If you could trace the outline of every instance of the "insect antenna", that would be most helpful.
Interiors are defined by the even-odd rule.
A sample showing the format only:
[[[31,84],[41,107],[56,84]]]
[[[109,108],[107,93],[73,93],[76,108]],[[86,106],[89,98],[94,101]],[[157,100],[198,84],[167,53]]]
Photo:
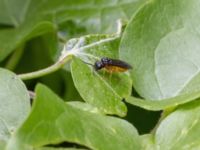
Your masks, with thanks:
[[[84,63],[89,65],[93,67],[94,68],[95,67],[94,64],[89,63],[82,60],[83,62]],[[95,70],[93,68],[92,70],[93,76],[95,74]]]
[[[83,61],[84,63],[89,65],[94,66],[93,64]]]

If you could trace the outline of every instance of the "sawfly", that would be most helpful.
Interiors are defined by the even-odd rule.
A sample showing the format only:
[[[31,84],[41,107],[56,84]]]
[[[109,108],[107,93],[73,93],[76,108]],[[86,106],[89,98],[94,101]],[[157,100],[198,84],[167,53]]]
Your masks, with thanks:
[[[127,63],[123,61],[118,59],[114,59],[106,57],[101,58],[98,62],[97,60],[94,64],[94,65],[87,63],[86,64],[92,65],[96,71],[98,71],[102,69],[105,69],[107,72],[112,73],[120,72],[124,72],[130,69],[132,69],[132,66]]]

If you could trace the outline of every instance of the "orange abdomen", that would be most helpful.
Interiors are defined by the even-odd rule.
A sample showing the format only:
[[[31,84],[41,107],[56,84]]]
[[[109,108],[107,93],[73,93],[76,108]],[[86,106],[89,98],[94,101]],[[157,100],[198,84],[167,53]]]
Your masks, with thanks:
[[[105,67],[106,71],[111,72],[109,73],[118,72],[124,72],[128,70],[127,68],[123,68],[118,66],[112,66],[108,65],[110,66],[106,65]]]

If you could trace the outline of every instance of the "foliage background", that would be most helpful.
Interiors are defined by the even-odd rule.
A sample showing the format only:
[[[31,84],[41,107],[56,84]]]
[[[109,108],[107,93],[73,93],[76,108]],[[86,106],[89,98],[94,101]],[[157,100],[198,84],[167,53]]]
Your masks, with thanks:
[[[0,0],[0,67],[0,117],[0,148],[9,150],[36,149],[100,149],[104,150],[121,149],[149,149],[171,149],[199,149],[200,144],[199,139],[199,91],[199,62],[200,58],[199,31],[199,14],[200,0],[112,0],[108,1],[104,0],[42,0]],[[133,69],[126,73],[110,75],[104,71],[95,72],[92,67],[82,62],[93,63],[104,56],[124,60],[132,65]],[[33,105],[30,105],[30,92],[34,94]],[[36,70],[45,69],[38,73]]]

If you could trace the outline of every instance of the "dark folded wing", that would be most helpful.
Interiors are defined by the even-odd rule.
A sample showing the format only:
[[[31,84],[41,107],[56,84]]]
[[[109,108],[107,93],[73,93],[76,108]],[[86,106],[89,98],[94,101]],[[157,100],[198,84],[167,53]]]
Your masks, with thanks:
[[[120,67],[126,69],[132,69],[132,66],[125,62],[117,59],[110,59],[110,61],[106,64],[109,66],[115,66]]]

